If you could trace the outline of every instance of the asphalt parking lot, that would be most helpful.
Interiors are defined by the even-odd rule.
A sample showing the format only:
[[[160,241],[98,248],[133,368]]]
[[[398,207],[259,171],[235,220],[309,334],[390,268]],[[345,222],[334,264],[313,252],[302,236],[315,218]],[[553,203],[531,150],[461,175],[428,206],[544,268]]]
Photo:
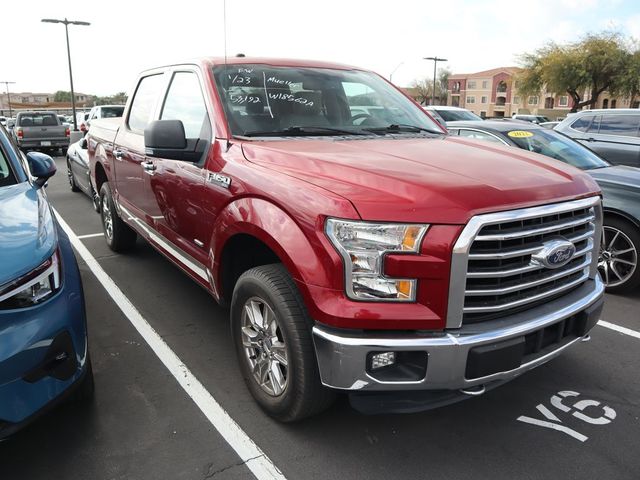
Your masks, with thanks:
[[[543,479],[564,478],[638,479],[640,470],[640,337],[632,333],[640,331],[640,291],[631,296],[607,296],[603,321],[632,330],[625,333],[600,325],[592,331],[592,341],[576,345],[560,357],[502,387],[465,402],[419,414],[364,416],[352,410],[344,398],[322,415],[294,425],[281,425],[263,414],[252,399],[241,378],[229,336],[227,313],[202,289],[143,241],[128,255],[112,254],[102,238],[99,218],[87,197],[68,189],[64,159],[58,157],[58,174],[51,180],[47,191],[53,206],[104,271],[182,363],[264,454],[264,462],[275,465],[286,479],[493,478]],[[62,406],[0,445],[0,479],[138,479],[273,478],[266,469],[248,467],[247,454],[229,445],[229,429],[216,430],[211,414],[225,426],[224,412],[202,412],[198,397],[180,383],[105,290],[85,260],[79,258],[88,312],[90,347],[96,382],[96,400],[91,406]]]

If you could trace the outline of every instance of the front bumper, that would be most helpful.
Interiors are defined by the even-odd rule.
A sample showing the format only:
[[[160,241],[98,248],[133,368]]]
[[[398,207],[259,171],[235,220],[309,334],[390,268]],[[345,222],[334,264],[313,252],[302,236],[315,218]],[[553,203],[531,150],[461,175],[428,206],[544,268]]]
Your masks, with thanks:
[[[59,247],[62,259],[63,279],[60,291],[41,304],[26,308],[0,311],[0,437],[15,429],[13,425],[21,425],[33,418],[64,394],[81,379],[86,369],[87,359],[87,335],[84,297],[78,268],[68,237],[58,228]]]
[[[18,139],[17,143],[20,148],[68,148],[70,143],[69,138],[64,139],[55,139],[33,140]]]
[[[327,387],[355,392],[366,392],[424,390],[463,390],[467,391],[508,381],[535,367],[548,361],[585,336],[598,321],[603,303],[604,286],[599,277],[589,280],[570,293],[536,308],[499,319],[439,332],[398,333],[388,332],[367,333],[336,330],[316,324],[312,330],[322,383]],[[368,365],[370,354],[379,352],[413,352],[426,357],[424,374],[417,378],[408,379],[401,371],[395,380],[392,374],[377,375]]]

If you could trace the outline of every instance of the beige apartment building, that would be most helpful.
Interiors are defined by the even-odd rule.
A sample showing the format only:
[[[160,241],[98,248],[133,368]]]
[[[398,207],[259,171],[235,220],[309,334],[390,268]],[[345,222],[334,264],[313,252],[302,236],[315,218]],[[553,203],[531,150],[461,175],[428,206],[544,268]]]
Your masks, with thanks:
[[[517,90],[517,83],[514,78],[521,69],[517,67],[501,67],[493,69],[469,74],[457,74],[449,76],[448,85],[448,105],[466,108],[483,117],[491,118],[500,117],[509,117],[513,114],[530,114],[543,115],[552,120],[562,119],[570,112],[572,105],[572,99],[566,94],[558,94],[543,91],[536,95],[520,95]],[[621,98],[613,98],[605,92],[599,99],[597,105],[593,108],[638,108],[638,101],[631,105],[629,99]]]

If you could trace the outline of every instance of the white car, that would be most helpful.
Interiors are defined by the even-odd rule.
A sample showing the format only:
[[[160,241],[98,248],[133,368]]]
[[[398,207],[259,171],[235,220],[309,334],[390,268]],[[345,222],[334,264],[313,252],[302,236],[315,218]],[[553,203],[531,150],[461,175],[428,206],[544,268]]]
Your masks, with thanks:
[[[463,108],[451,106],[424,106],[423,109],[433,116],[436,120],[446,127],[447,122],[456,121],[483,121],[484,119],[469,110]]]
[[[113,118],[122,117],[124,112],[124,105],[102,105],[100,106],[94,106],[89,113],[88,118],[86,122],[89,127],[92,120],[96,119],[107,118]]]

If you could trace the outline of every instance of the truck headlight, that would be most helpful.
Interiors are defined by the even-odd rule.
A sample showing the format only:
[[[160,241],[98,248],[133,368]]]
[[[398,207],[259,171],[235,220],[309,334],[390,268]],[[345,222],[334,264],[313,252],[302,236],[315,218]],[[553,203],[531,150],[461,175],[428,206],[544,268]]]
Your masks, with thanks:
[[[356,300],[366,300],[404,302],[415,302],[417,279],[395,279],[386,277],[383,273],[383,258],[386,253],[418,253],[423,238],[429,226],[424,224],[392,224],[330,219],[326,221],[325,230],[328,237],[343,258],[345,270],[345,286],[347,297]]]
[[[28,307],[43,302],[57,292],[61,285],[61,265],[58,251],[56,250],[52,256],[31,272],[10,283],[0,287],[0,309],[12,309]]]

